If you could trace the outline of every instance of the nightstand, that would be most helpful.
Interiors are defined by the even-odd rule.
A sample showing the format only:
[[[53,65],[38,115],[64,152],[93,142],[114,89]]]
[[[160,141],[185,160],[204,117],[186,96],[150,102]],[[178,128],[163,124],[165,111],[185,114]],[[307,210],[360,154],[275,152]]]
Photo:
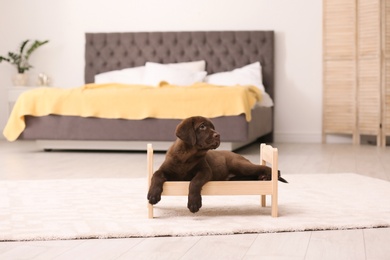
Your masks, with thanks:
[[[8,106],[8,114],[9,116],[15,103],[19,96],[24,92],[38,87],[34,86],[13,86],[7,88]]]

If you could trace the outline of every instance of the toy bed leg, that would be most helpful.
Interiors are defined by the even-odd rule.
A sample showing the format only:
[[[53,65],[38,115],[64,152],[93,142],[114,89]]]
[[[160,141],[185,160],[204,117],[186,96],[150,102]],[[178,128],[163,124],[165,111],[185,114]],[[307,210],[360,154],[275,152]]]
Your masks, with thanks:
[[[272,170],[271,189],[272,192],[270,193],[271,197],[271,205],[272,209],[271,213],[272,217],[277,217],[278,215],[278,152],[277,148],[273,148],[272,146],[262,143],[260,146],[260,164],[263,165],[267,165],[267,163],[271,165]],[[266,195],[262,193],[261,198],[261,203],[262,207],[266,207]]]

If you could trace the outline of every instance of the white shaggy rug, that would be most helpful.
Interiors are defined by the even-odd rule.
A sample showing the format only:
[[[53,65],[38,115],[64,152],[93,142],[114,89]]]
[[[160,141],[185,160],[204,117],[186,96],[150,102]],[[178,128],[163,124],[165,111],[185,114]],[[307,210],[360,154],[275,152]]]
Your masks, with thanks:
[[[146,179],[111,179],[0,181],[0,241],[69,239],[82,238],[104,238],[205,235],[270,232],[364,228],[381,227],[390,227],[390,182],[380,180],[353,174],[296,174],[285,176],[289,184],[279,183],[279,218],[270,217],[270,206],[261,209],[259,196],[204,196],[202,209],[194,215],[186,209],[186,197],[163,197],[161,202],[155,207],[155,219],[147,219]]]

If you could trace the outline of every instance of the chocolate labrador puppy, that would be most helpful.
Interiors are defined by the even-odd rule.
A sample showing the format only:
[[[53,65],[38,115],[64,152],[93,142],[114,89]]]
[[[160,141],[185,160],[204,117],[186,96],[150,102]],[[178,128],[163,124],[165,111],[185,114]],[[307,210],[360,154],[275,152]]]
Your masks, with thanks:
[[[197,116],[188,118],[184,120],[177,126],[176,131],[177,140],[172,145],[167,152],[165,160],[161,166],[153,175],[147,198],[150,204],[157,204],[161,199],[164,181],[190,181],[188,200],[188,207],[191,212],[195,213],[201,208],[202,204],[201,194],[202,186],[209,181],[250,180],[271,180],[271,168],[266,166],[256,165],[240,155],[227,151],[214,151],[220,144],[220,134],[216,132],[213,124],[209,119]],[[279,181],[288,182],[281,177],[279,172]]]

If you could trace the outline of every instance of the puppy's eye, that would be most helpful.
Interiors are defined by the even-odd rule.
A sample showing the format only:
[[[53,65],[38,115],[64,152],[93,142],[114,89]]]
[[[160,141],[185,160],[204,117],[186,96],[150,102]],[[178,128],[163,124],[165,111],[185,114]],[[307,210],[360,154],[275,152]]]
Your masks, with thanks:
[[[200,130],[205,130],[206,128],[207,127],[203,124],[202,123],[199,127]]]

